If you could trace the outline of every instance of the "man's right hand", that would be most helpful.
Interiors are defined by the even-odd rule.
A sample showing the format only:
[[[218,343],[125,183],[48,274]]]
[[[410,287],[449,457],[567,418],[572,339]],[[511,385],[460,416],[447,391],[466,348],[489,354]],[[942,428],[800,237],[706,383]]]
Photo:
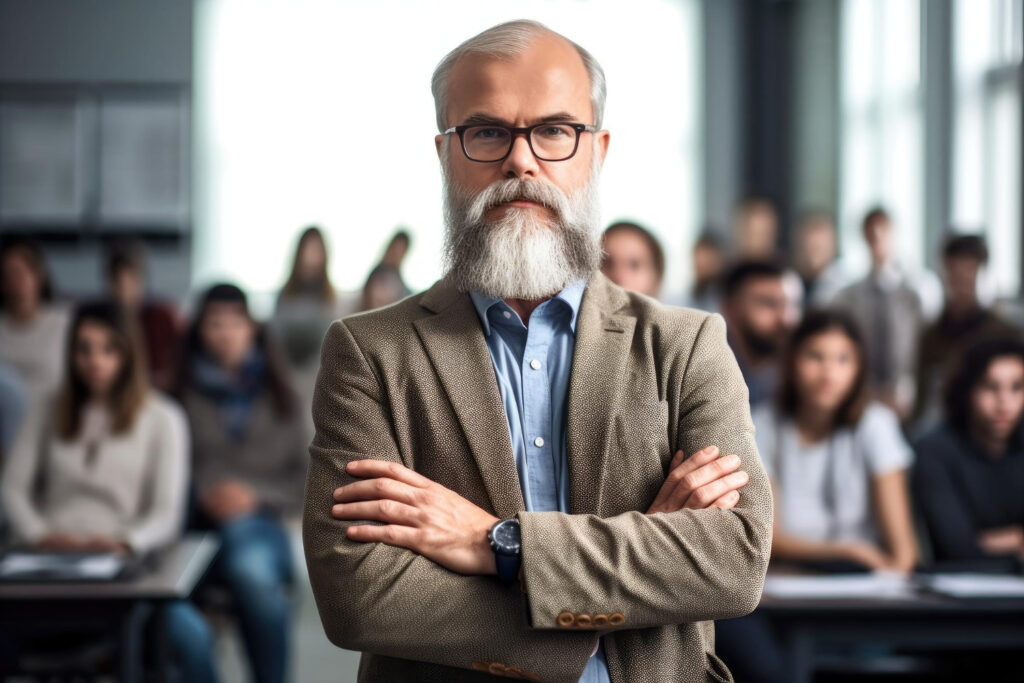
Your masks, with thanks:
[[[729,455],[720,458],[717,446],[709,446],[687,459],[682,451],[677,452],[671,463],[667,477],[647,513],[674,512],[684,508],[701,509],[712,507],[731,509],[739,502],[739,490],[748,482],[749,476],[744,471],[737,471],[741,463],[737,455]]]

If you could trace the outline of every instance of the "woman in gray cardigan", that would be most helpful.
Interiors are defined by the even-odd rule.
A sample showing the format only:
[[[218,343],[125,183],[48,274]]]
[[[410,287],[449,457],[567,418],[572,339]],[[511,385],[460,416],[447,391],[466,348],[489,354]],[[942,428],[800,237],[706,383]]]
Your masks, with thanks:
[[[214,285],[203,297],[187,345],[178,392],[191,424],[193,448],[193,477],[199,518],[219,531],[223,544],[212,574],[232,592],[254,681],[273,683],[285,680],[290,616],[287,589],[293,574],[290,544],[282,521],[301,509],[306,471],[308,438],[304,418],[282,362],[249,312],[244,292],[231,284]]]
[[[41,399],[29,414],[6,461],[2,484],[2,500],[13,535],[19,542],[41,549],[60,552],[144,553],[169,543],[180,535],[187,490],[188,470],[188,431],[182,409],[149,387],[133,326],[127,314],[113,303],[94,303],[80,306],[72,323],[65,360],[65,381],[55,399]],[[187,681],[215,681],[208,626],[189,602],[175,602],[164,611],[168,640]]]

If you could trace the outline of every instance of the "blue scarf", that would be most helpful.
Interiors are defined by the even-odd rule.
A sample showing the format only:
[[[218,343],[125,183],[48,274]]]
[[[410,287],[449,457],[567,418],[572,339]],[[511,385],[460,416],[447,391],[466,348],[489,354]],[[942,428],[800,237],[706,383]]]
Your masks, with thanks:
[[[237,373],[229,372],[205,354],[200,354],[193,365],[193,378],[198,389],[216,403],[221,412],[226,432],[232,440],[239,441],[243,438],[253,404],[265,385],[266,375],[266,357],[260,349],[254,348],[245,359]]]

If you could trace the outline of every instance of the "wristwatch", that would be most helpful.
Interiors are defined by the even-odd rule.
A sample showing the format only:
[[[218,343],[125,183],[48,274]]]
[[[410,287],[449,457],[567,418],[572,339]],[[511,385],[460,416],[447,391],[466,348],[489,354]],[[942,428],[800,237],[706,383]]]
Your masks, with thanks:
[[[498,522],[488,530],[487,537],[495,556],[497,574],[500,579],[507,582],[515,581],[518,577],[521,561],[521,544],[520,525],[518,519],[510,518]]]

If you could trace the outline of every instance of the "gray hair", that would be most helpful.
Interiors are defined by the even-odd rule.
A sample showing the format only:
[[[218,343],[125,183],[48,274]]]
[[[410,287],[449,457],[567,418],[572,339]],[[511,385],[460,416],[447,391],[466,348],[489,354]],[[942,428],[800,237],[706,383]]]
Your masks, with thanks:
[[[436,119],[439,133],[447,129],[445,103],[447,82],[451,69],[463,55],[474,54],[500,59],[510,59],[523,53],[535,37],[544,33],[560,37],[568,42],[576,49],[589,75],[591,88],[591,100],[595,125],[601,128],[606,97],[606,80],[601,66],[589,52],[579,45],[538,22],[530,20],[516,20],[494,26],[465,41],[446,55],[437,66],[432,77],[431,88],[435,104]]]

